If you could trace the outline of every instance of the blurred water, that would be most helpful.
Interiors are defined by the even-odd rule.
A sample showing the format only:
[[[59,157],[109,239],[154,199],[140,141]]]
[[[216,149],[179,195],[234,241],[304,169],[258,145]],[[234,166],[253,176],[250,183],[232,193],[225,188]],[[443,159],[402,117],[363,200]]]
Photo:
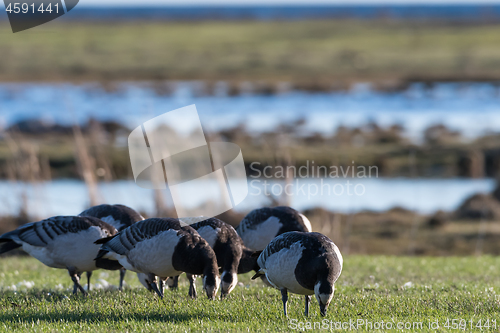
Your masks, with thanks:
[[[424,129],[431,125],[442,123],[470,138],[482,135],[486,132],[500,132],[500,91],[497,85],[485,83],[458,84],[452,83],[437,84],[430,88],[420,84],[414,84],[405,91],[386,93],[371,90],[369,84],[358,85],[349,91],[325,93],[308,93],[293,91],[268,96],[248,94],[229,96],[224,85],[219,85],[213,94],[199,94],[201,83],[178,83],[172,85],[172,92],[166,95],[158,95],[148,84],[132,83],[122,83],[117,91],[107,91],[97,84],[0,84],[0,125],[6,126],[23,119],[42,119],[46,121],[64,124],[84,123],[90,118],[116,120],[132,128],[157,115],[191,104],[196,104],[202,122],[207,131],[230,127],[243,122],[253,131],[268,131],[281,122],[306,118],[305,132],[331,133],[339,126],[358,126],[374,121],[383,126],[399,124],[405,127],[407,136],[418,141]]]
[[[176,82],[168,94],[157,94],[150,85],[141,83],[123,83],[115,90],[109,92],[97,84],[0,84],[0,123],[4,128],[22,119],[42,119],[47,122],[64,124],[85,123],[90,118],[119,121],[132,128],[157,115],[195,103],[205,130],[215,130],[243,123],[252,131],[271,131],[280,122],[303,118],[307,120],[304,132],[332,133],[339,125],[358,126],[374,121],[383,126],[388,126],[396,123],[404,126],[409,137],[418,141],[423,129],[433,124],[442,123],[455,130],[460,130],[470,138],[490,132],[500,132],[500,90],[495,84],[439,84],[429,87],[416,83],[404,91],[387,93],[373,91],[368,84],[357,85],[349,91],[316,94],[292,91],[266,96],[247,93],[237,96],[229,96],[225,84],[217,85],[214,94],[199,93],[205,89],[200,82]],[[492,180],[374,179],[351,180],[354,185],[363,184],[364,195],[313,193],[316,186],[321,186],[320,179],[301,179],[296,187],[305,186],[306,192],[296,190],[291,197],[291,204],[298,209],[317,207],[349,212],[366,209],[381,210],[399,206],[427,213],[440,209],[454,210],[466,197],[474,193],[491,191],[494,185]],[[41,217],[79,213],[89,205],[87,190],[82,181],[58,180],[36,186],[0,181],[0,215],[18,214],[25,193],[30,213]],[[122,203],[151,214],[154,210],[153,192],[141,188],[128,180],[99,184],[102,202]],[[237,209],[248,210],[270,203],[262,193],[265,184],[252,182],[249,197]],[[346,180],[326,179],[330,189]],[[279,187],[280,181],[274,181],[267,185]],[[193,205],[201,204],[198,199],[193,198]]]
[[[321,179],[301,179],[288,190],[291,195],[291,206],[300,210],[317,207],[348,213],[363,210],[382,211],[396,206],[418,211],[422,213],[430,213],[439,209],[450,211],[458,207],[465,198],[479,192],[487,193],[492,191],[495,185],[494,180],[452,179],[443,180],[431,179],[410,180],[406,179],[323,179],[323,184]],[[58,180],[37,185],[0,181],[0,216],[17,214],[25,196],[30,215],[42,218],[57,215],[76,215],[88,207],[88,192],[84,182],[73,180]],[[141,188],[132,181],[114,181],[116,182],[98,184],[102,203],[117,204],[124,204],[152,215],[154,211],[153,191]],[[266,186],[269,193],[278,194],[285,184],[279,181],[269,180],[267,186],[262,179],[249,179],[249,195],[235,210],[247,211],[270,203],[264,193]],[[199,205],[198,198],[193,197],[192,205]],[[351,184],[349,196],[347,182]]]
[[[483,1],[464,3],[460,3],[460,1],[434,4],[431,2],[419,4],[414,1],[407,4],[403,3],[391,3],[391,1],[371,1],[363,1],[345,2],[341,4],[321,4],[304,1],[295,4],[291,3],[279,4],[280,0],[264,4],[254,4],[250,1],[229,3],[231,2],[199,4],[188,3],[184,4],[180,1],[170,5],[166,5],[160,1],[152,1],[140,2],[128,0],[116,1],[114,6],[109,4],[109,1],[101,2],[95,0],[80,3],[77,10],[63,17],[64,21],[85,20],[97,21],[104,20],[209,20],[282,20],[352,18],[358,19],[411,20],[425,21],[438,19],[465,22],[473,22],[498,21],[500,17],[500,6],[492,1]],[[6,17],[0,14],[0,21]]]

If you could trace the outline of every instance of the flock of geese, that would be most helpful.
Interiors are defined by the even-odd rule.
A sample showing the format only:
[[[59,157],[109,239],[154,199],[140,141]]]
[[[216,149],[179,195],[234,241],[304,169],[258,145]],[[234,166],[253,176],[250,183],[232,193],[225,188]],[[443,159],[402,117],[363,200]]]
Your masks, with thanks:
[[[188,225],[185,219],[165,218],[155,218],[145,219],[133,209],[122,205],[99,205],[86,210],[77,216],[58,216],[27,224],[0,236],[0,254],[20,248],[49,267],[67,269],[74,286],[73,293],[87,293],[80,283],[81,275],[86,272],[89,291],[92,272],[97,269],[120,270],[119,290],[122,290],[126,270],[134,271],[143,285],[163,299],[165,282],[170,288],[176,288],[180,273],[186,273],[190,283],[189,296],[196,298],[195,278],[200,275],[203,279],[203,289],[209,299],[214,299],[221,288],[221,299],[232,292],[238,281],[238,275],[255,271],[254,279],[260,277],[268,284],[281,290],[284,312],[286,317],[288,292],[305,295],[305,315],[308,315],[311,295],[315,295],[320,307],[320,314],[325,316],[334,293],[334,284],[342,272],[343,258],[336,245],[327,237],[319,233],[312,232],[310,223],[306,217],[290,207],[263,208],[254,210],[245,217],[236,229],[216,218],[208,218]]]

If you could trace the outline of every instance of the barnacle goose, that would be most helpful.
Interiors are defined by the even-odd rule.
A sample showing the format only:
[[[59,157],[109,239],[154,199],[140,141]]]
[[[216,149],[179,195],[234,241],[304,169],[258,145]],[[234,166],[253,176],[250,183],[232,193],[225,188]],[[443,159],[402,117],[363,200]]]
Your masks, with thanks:
[[[120,231],[133,224],[144,219],[140,214],[128,206],[122,205],[115,205],[103,204],[101,205],[94,206],[79,214],[79,216],[89,216],[98,218],[114,227],[119,231]],[[125,277],[126,269],[122,267],[115,261],[111,261],[104,259],[96,260],[96,266],[100,268],[111,270],[120,269],[120,273],[119,290],[122,290],[124,277]],[[93,272],[89,271],[87,272],[88,290],[90,290],[90,278]],[[138,276],[140,281],[142,279]]]
[[[310,222],[305,216],[294,209],[286,206],[279,206],[281,207],[255,209],[245,216],[239,225],[236,230],[242,239],[245,245],[250,249],[256,251],[263,251],[269,243],[277,236],[286,232],[292,231],[311,232],[312,230]]]
[[[148,274],[147,284],[162,298],[163,294],[156,283],[156,275],[161,279],[178,275],[182,272],[194,275],[203,275],[203,287],[209,299],[214,299],[220,285],[216,255],[207,242],[190,226],[182,226],[178,219],[168,218],[151,218],[136,223],[123,230],[113,237],[95,242],[102,245],[96,259],[105,258],[118,261],[125,268],[140,273]]]
[[[287,232],[275,238],[259,256],[258,263],[261,269],[252,279],[264,274],[271,285],[281,290],[285,317],[287,313],[288,291],[297,294],[305,295],[305,315],[307,316],[309,311],[310,295],[315,294],[320,307],[321,316],[325,316],[334,293],[334,285],[341,273],[343,264],[343,258],[337,246],[327,237],[319,233]]]
[[[100,205],[94,206],[86,210],[79,214],[79,216],[89,216],[96,217],[109,224],[116,228],[119,231],[139,221],[144,220],[144,217],[140,215],[137,211],[127,206],[118,204],[115,205],[104,204]]]
[[[234,289],[237,284],[238,280],[237,274],[245,273],[253,270],[258,271],[257,256],[252,256],[254,252],[244,247],[243,242],[234,228],[230,225],[216,218],[209,218],[191,225],[208,243],[215,252],[221,276],[221,298],[227,295]],[[189,274],[187,276],[190,282],[189,296],[196,298],[196,289],[194,283],[196,276]]]
[[[44,220],[27,224],[0,236],[0,254],[21,247],[26,252],[49,267],[67,269],[74,284],[74,295],[79,289],[83,294],[87,294],[79,282],[82,272],[90,272],[98,268],[94,259],[99,250],[99,246],[93,243],[97,240],[115,235],[117,231],[114,227],[94,217],[64,216],[57,216]]]

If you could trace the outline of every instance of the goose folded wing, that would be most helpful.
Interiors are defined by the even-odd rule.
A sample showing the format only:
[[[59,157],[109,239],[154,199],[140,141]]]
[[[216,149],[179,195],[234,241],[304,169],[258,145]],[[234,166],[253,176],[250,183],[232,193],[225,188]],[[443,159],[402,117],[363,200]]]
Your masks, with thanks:
[[[181,230],[181,227],[179,221],[175,219],[165,218],[152,218],[154,219],[149,219],[138,222],[125,229],[115,236],[111,238],[102,245],[101,250],[110,252],[114,252],[121,255],[126,255],[131,250],[140,242],[153,237],[166,230],[172,229]]]
[[[56,216],[42,221],[28,224],[19,228],[11,233],[14,241],[19,240],[33,246],[37,246],[44,247],[59,236],[70,233],[78,233],[86,230],[93,226],[104,227],[102,221],[93,218],[72,216]],[[112,230],[107,230],[111,235],[115,232]]]
[[[239,231],[241,232],[245,232],[247,228],[248,229],[255,229],[257,225],[266,220],[270,217],[272,216],[272,212],[270,208],[263,208],[259,209],[256,209],[247,214],[243,219],[238,227]]]
[[[273,239],[259,256],[259,264],[265,262],[269,256],[282,250],[283,249],[290,248],[293,244],[303,240],[304,236],[302,233],[293,231],[294,232],[288,232],[280,235]]]

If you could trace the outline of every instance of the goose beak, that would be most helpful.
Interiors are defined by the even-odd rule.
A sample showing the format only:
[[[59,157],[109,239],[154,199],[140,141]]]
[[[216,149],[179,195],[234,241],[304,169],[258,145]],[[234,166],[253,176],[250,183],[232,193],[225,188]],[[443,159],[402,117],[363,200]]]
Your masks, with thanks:
[[[326,316],[327,311],[327,307],[329,306],[321,304],[320,305],[320,312],[323,317]]]
[[[153,291],[154,290],[160,298],[161,299],[163,299],[163,294],[159,289],[156,283],[156,281],[155,281],[150,284],[150,285]]]

